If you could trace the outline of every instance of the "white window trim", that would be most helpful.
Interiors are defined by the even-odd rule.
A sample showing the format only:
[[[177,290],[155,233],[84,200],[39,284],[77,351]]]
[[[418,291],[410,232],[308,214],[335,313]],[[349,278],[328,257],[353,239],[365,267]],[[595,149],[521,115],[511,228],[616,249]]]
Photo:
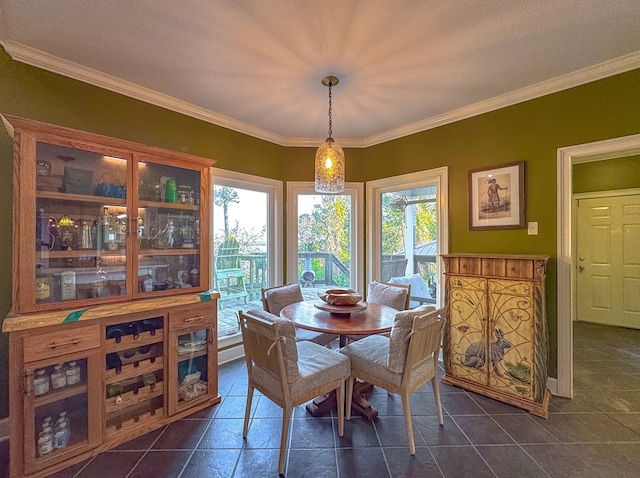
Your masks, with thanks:
[[[373,281],[375,277],[380,277],[380,263],[378,259],[381,255],[381,238],[379,232],[381,228],[381,208],[380,197],[382,193],[417,187],[422,187],[426,185],[436,185],[438,193],[437,204],[438,212],[437,241],[439,255],[448,253],[448,167],[443,167],[366,182],[366,192],[367,202],[366,206],[367,236],[367,282]],[[444,272],[440,261],[436,261],[439,303],[443,303],[444,283]]]
[[[268,193],[268,206],[269,220],[267,226],[269,267],[268,268],[268,284],[282,284],[283,272],[282,268],[283,258],[283,204],[283,182],[278,180],[216,168],[211,168],[211,198],[213,198],[213,188],[217,185]],[[210,277],[214,277],[214,252],[212,251],[212,258],[210,266]],[[212,204],[211,211],[211,224],[213,224],[213,214],[214,208]]]
[[[354,246],[351,257],[350,270],[356,272],[352,279],[352,288],[360,292],[364,276],[363,270],[364,248],[364,227],[362,210],[364,202],[364,183],[346,182],[343,194],[351,196],[351,241]],[[298,220],[297,216],[298,204],[298,195],[303,194],[315,195],[314,182],[287,182],[287,205],[286,209],[287,219],[287,282],[295,283],[298,281],[297,276],[298,250],[297,244],[298,230]]]

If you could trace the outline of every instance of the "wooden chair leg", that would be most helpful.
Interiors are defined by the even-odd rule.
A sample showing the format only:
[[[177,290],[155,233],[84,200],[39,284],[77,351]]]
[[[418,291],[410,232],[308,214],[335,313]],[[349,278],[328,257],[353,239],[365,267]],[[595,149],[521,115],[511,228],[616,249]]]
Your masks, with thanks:
[[[415,456],[415,446],[413,430],[411,414],[409,399],[409,394],[404,391],[401,395],[403,409],[409,444],[410,454]]]
[[[432,378],[432,386],[438,414],[439,422],[440,425],[443,425],[443,417],[439,387],[438,379],[437,375]]]
[[[353,387],[355,376],[351,376],[347,378],[346,402],[346,419],[350,421],[351,415],[353,391]]]
[[[344,434],[344,419],[345,409],[344,411],[345,405],[345,384],[344,380],[340,380],[340,384],[337,390],[337,396],[338,418],[338,432],[341,438]]]
[[[246,404],[245,413],[243,433],[243,438],[246,438],[248,431],[250,415],[250,412],[252,404],[252,400],[254,388],[250,383],[248,388]]]
[[[292,408],[288,405],[283,408],[283,417],[281,437],[280,452],[279,459],[278,472],[280,475],[284,475],[285,461],[286,452],[288,433],[290,424],[290,420],[292,412]]]

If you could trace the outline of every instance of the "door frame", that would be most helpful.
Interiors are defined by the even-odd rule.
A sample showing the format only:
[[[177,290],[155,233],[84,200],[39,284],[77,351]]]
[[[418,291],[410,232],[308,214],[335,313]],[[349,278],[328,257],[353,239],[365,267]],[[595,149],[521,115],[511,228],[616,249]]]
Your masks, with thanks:
[[[554,395],[573,398],[573,329],[575,293],[575,269],[573,265],[573,255],[572,182],[572,165],[577,164],[632,156],[640,154],[640,134],[560,148],[557,151],[557,376],[556,383],[550,378],[548,385]]]

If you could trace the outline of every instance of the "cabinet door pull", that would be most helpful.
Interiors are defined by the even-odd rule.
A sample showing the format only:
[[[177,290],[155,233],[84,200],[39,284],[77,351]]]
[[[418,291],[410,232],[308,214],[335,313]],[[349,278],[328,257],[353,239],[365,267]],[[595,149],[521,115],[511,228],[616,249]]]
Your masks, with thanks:
[[[53,350],[54,350],[58,347],[63,347],[72,345],[76,345],[79,343],[79,339],[73,339],[73,340],[66,342],[59,343],[53,342],[47,346]]]
[[[194,322],[195,321],[199,321],[204,319],[204,316],[202,315],[198,315],[200,316],[189,317],[185,318],[184,321],[186,323]]]

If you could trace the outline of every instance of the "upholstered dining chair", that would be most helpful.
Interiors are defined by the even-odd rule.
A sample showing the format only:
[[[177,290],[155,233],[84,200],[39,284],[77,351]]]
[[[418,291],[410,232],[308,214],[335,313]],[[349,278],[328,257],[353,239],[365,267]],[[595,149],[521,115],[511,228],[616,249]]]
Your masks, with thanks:
[[[264,310],[278,316],[284,307],[293,303],[302,301],[304,300],[300,286],[296,284],[285,285],[261,289],[262,301]],[[322,345],[327,345],[338,338],[338,335],[312,331],[298,328],[296,331],[296,339],[299,341],[307,340]]]
[[[409,308],[411,289],[411,284],[404,284],[386,283],[373,281],[368,284],[366,299],[367,303],[376,303],[388,306],[398,310],[404,310]],[[366,337],[366,335],[350,334],[345,337],[346,343],[350,343]],[[385,333],[384,335],[389,335]]]
[[[373,281],[368,284],[366,300],[369,303],[378,303],[400,310],[404,310],[409,309],[411,289],[411,284],[389,283]]]
[[[345,380],[350,376],[350,366],[348,357],[330,349],[308,341],[295,342],[295,325],[289,320],[281,318],[259,309],[238,313],[245,353],[248,375],[248,386],[243,433],[243,438],[247,437],[253,392],[255,388],[283,409],[283,415],[278,472],[282,475],[284,471],[286,446],[291,415],[294,407],[325,393],[336,390],[338,409],[338,434],[343,437],[344,427]]]
[[[351,374],[347,388],[347,420],[351,415],[353,382],[356,377],[401,396],[409,444],[410,454],[415,455],[415,446],[409,397],[412,393],[431,380],[440,425],[444,424],[443,419],[437,373],[437,363],[441,341],[444,309],[435,310],[432,306],[426,305],[396,314],[390,336],[372,335],[343,347],[339,351],[351,359]]]

